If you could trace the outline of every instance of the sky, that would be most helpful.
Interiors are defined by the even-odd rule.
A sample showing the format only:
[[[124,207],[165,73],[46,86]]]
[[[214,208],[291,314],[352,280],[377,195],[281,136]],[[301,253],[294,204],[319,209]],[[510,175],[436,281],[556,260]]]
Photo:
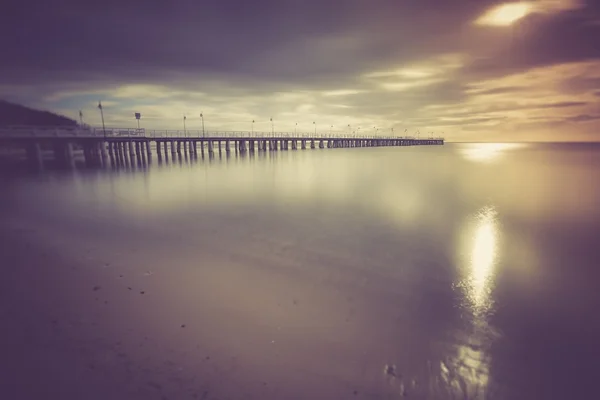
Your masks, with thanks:
[[[98,102],[102,102],[107,127],[136,127],[135,112],[141,113],[142,128],[183,130],[183,115],[188,130],[201,129],[203,114],[206,130],[302,132],[336,132],[384,135],[398,135],[443,136],[450,141],[600,141],[600,2],[589,0],[546,0],[511,2],[487,0],[248,0],[117,1],[57,0],[52,1],[6,0],[0,18],[0,98],[59,113],[78,120],[82,109],[84,123],[101,126]]]

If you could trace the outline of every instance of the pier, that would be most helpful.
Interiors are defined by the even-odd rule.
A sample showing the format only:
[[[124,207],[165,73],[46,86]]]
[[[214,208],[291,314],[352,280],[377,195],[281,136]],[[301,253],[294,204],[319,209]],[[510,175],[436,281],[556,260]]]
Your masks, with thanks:
[[[45,128],[33,127],[20,127],[16,128],[0,128],[0,149],[7,148],[25,150],[28,161],[34,168],[43,169],[46,158],[43,154],[51,149],[55,163],[64,167],[74,167],[74,152],[83,150],[85,164],[90,166],[132,162],[134,159],[149,163],[154,153],[158,159],[178,156],[195,157],[233,151],[243,153],[296,150],[404,146],[444,145],[444,138],[425,138],[339,134],[272,132],[219,132],[167,130],[82,128],[58,127]]]

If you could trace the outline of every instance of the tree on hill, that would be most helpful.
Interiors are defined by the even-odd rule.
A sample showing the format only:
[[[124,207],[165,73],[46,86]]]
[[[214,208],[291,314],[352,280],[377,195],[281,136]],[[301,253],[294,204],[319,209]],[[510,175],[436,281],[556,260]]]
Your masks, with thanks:
[[[37,110],[17,104],[11,103],[0,99],[0,127],[14,126],[18,125],[35,126],[78,126],[77,122],[69,118],[46,111]]]

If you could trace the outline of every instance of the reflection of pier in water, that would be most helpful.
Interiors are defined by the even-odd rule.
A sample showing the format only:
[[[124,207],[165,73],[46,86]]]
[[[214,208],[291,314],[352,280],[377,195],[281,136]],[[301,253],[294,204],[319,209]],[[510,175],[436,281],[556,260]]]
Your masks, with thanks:
[[[275,133],[234,133],[203,133],[196,136],[187,133],[177,132],[173,133],[155,131],[147,132],[143,130],[122,134],[95,129],[81,130],[64,130],[60,129],[44,130],[33,128],[0,130],[0,147],[24,150],[30,165],[43,170],[45,159],[52,158],[61,167],[74,167],[77,156],[76,151],[82,151],[86,166],[142,166],[150,163],[154,152],[159,162],[170,163],[207,157],[212,160],[216,154],[230,156],[231,151],[241,155],[292,150],[351,148],[397,146],[443,145],[445,141],[441,138],[420,139],[409,137],[391,137],[376,136],[301,134]]]

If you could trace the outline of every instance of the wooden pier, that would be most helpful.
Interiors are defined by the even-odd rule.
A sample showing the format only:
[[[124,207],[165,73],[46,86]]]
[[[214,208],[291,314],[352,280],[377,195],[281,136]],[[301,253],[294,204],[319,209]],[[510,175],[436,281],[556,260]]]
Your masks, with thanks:
[[[26,150],[27,158],[32,166],[42,169],[44,162],[43,149],[52,149],[54,160],[61,166],[70,167],[74,166],[74,149],[82,149],[86,165],[105,165],[110,161],[113,165],[117,162],[131,162],[134,158],[138,160],[150,161],[154,151],[159,160],[170,155],[183,155],[191,157],[218,152],[257,152],[317,149],[358,148],[366,147],[444,145],[444,138],[424,138],[331,134],[327,135],[317,134],[274,132],[213,132],[191,131],[167,131],[136,129],[113,129],[91,128],[87,129],[67,128],[35,128],[20,127],[9,129],[0,129],[0,147],[22,148]]]

